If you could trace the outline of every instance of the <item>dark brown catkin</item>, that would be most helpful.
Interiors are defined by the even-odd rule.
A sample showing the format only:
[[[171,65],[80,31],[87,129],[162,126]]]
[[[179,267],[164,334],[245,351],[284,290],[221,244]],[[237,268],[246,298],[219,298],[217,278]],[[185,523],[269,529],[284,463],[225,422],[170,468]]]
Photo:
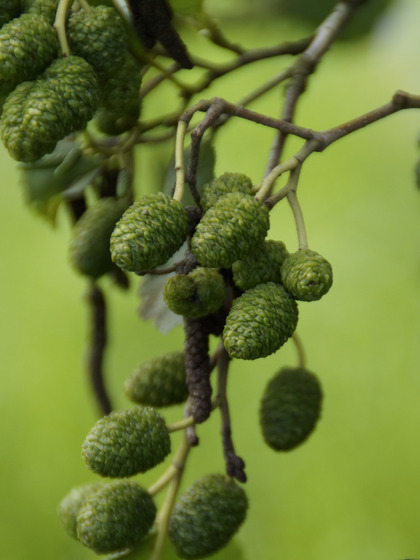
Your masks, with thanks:
[[[204,422],[209,417],[211,410],[211,398],[210,371],[209,348],[209,335],[202,321],[196,319],[184,318],[185,342],[185,359],[186,381],[189,392],[190,410],[193,417],[196,423]]]

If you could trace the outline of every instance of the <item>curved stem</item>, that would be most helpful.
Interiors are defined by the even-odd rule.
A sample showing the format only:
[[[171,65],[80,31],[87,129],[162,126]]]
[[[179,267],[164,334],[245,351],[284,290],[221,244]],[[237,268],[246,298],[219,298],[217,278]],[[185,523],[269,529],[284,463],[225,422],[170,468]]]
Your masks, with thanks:
[[[188,417],[184,419],[169,425],[167,425],[167,429],[169,433],[181,430],[186,428],[195,424],[195,420],[192,416],[188,416]]]
[[[298,362],[299,367],[303,369],[306,367],[306,357],[302,341],[298,334],[297,335],[296,330],[292,335],[292,339],[295,346],[297,352]]]
[[[107,344],[106,311],[106,302],[102,291],[96,284],[92,282],[87,297],[90,309],[91,332],[90,337],[90,345],[88,357],[88,371],[91,385],[102,413],[106,415],[111,412],[112,406],[104,384],[104,378],[103,363],[104,355]]]
[[[186,459],[191,448],[185,431],[184,430],[182,441],[173,460],[174,473],[169,482],[169,486],[168,491],[161,509],[159,513],[158,524],[158,532],[154,548],[149,560],[157,560],[161,557],[168,532],[169,526],[170,516],[175,503],[181,481]]]
[[[185,121],[179,121],[177,131],[176,137],[175,152],[175,177],[176,175],[175,189],[173,195],[174,200],[181,202],[184,193],[185,181],[184,156],[184,143],[188,125]]]
[[[217,363],[218,371],[218,392],[217,396],[218,404],[221,413],[222,423],[221,431],[224,455],[227,475],[234,478],[244,483],[247,479],[245,471],[245,462],[235,452],[234,446],[232,438],[231,425],[229,406],[227,396],[227,380],[230,358],[224,346],[218,357]]]
[[[63,56],[69,56],[71,53],[69,44],[67,39],[66,30],[66,24],[67,14],[74,0],[60,0],[57,9],[55,19],[53,26],[57,34],[57,35],[62,53]]]
[[[291,190],[287,196],[288,201],[293,213],[296,225],[298,237],[299,249],[308,249],[308,244],[306,230],[302,211],[295,191]]]
[[[296,168],[300,163],[298,159],[293,155],[290,159],[285,162],[276,166],[263,180],[259,189],[255,197],[257,200],[264,201],[266,197],[270,192],[274,183],[284,172],[292,170]]]

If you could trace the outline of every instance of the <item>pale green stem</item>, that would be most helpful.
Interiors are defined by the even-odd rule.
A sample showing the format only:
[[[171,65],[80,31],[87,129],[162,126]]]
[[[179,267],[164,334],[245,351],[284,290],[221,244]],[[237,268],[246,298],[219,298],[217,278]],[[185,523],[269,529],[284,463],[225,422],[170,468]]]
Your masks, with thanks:
[[[308,249],[308,244],[306,230],[302,211],[295,191],[293,189],[288,193],[287,198],[290,206],[293,212],[297,230],[298,238],[299,249]]]
[[[189,416],[189,417],[174,423],[167,426],[167,429],[169,433],[181,430],[182,429],[186,428],[194,424],[195,422],[193,416]]]
[[[92,7],[91,6],[88,2],[87,0],[77,0],[79,4],[83,9],[83,10],[88,11],[92,11]]]
[[[57,34],[57,35],[63,56],[70,56],[70,49],[66,33],[66,24],[67,14],[74,0],[60,0],[57,8],[55,20],[53,26]]]
[[[158,532],[153,552],[149,558],[149,560],[159,560],[163,551],[168,532],[171,513],[175,503],[179,488],[183,472],[185,462],[191,447],[188,442],[186,431],[184,431],[181,444],[173,461],[173,465],[176,471],[169,483],[168,491],[161,509],[159,513],[158,524]]]
[[[283,163],[278,165],[266,176],[262,182],[260,187],[255,197],[258,200],[263,201],[270,192],[272,187],[274,183],[284,172],[292,170],[296,168],[300,163],[298,159],[294,156],[293,156]]]
[[[298,364],[300,368],[305,368],[306,366],[306,358],[304,348],[300,337],[299,336],[295,331],[292,336],[292,339],[296,349],[298,358]]]
[[[178,201],[181,202],[184,193],[185,181],[184,154],[184,146],[185,136],[187,131],[188,123],[182,120],[178,122],[176,138],[175,151],[175,172],[176,180],[174,193],[173,198]]]

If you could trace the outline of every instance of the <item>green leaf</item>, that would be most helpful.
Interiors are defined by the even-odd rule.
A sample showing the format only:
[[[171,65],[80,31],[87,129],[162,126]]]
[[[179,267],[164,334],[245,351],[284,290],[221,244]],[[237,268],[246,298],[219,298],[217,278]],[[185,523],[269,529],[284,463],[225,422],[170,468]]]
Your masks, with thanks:
[[[68,190],[72,188],[74,192],[75,185],[79,186],[79,196],[91,182],[100,168],[101,161],[99,157],[83,155],[77,143],[69,140],[61,140],[53,152],[44,156],[39,160],[33,163],[23,163],[19,165],[26,202],[34,209],[54,225],[58,208],[63,199],[65,191],[70,194]]]
[[[139,290],[139,294],[141,301],[139,308],[139,315],[143,320],[152,319],[156,328],[158,328],[164,335],[174,327],[182,324],[183,320],[181,316],[174,313],[167,307],[163,297],[163,291],[167,280],[172,274],[156,275],[148,274],[144,276]],[[186,242],[169,260],[162,268],[165,268],[183,259],[187,246]]]

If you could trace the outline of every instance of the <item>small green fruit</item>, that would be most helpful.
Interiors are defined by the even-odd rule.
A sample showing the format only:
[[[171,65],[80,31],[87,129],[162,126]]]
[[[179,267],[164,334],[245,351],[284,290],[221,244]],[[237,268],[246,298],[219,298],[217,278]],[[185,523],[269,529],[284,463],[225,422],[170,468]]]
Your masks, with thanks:
[[[0,27],[4,26],[3,25],[19,15],[21,10],[20,0],[4,0],[1,2],[0,21]]]
[[[100,419],[89,432],[82,446],[82,455],[90,469],[102,476],[111,477],[128,477],[149,470],[161,462],[170,453],[171,444],[164,417],[152,408],[139,406],[133,409],[115,411]]]
[[[186,239],[189,227],[188,215],[182,204],[164,193],[160,193],[146,195],[135,202],[127,209],[117,224],[111,236],[111,249],[112,259],[118,267],[126,271],[145,272],[163,264],[180,248]]]
[[[117,135],[132,128],[139,118],[140,112],[140,96],[139,92],[141,84],[141,70],[136,60],[128,53],[127,54],[123,64],[110,76],[103,83],[101,89],[101,107],[95,117],[95,121],[99,129],[106,134]]]
[[[263,244],[259,246],[251,253],[239,260],[234,262],[232,266],[233,278],[236,285],[244,291],[248,290],[259,284],[268,282],[281,283],[281,267],[287,255],[289,254],[283,242],[271,240],[265,240]]]
[[[250,195],[238,192],[222,195],[205,214],[199,223],[191,240],[191,250],[201,265],[211,268],[228,268],[237,260],[252,252],[254,248],[263,242],[269,227],[269,213],[267,207]]]
[[[207,211],[222,195],[234,192],[240,192],[251,196],[253,187],[252,182],[247,176],[241,173],[235,173],[227,172],[205,184],[202,191],[200,199],[200,205],[204,211]]]
[[[198,267],[187,275],[181,274],[170,277],[167,281],[164,288],[164,299],[170,310],[177,314],[194,319],[200,318],[211,314],[217,311],[223,304],[225,297],[225,284],[222,275],[216,270],[202,267]]]
[[[318,300],[330,290],[333,280],[333,274],[331,264],[322,256],[316,252],[308,249],[302,249],[294,253],[289,255],[284,261],[281,268],[281,275],[283,284],[295,299],[306,301],[313,301]]]
[[[36,14],[41,16],[45,18],[51,25],[54,23],[56,12],[58,4],[58,0],[22,0],[22,11],[32,14]]]
[[[249,359],[251,360],[267,356],[278,350],[288,339],[293,333],[296,327],[298,319],[298,311],[296,302],[281,285],[269,282],[264,284],[260,284],[244,293],[234,301],[225,323],[223,334],[225,348],[231,358]]]
[[[127,206],[125,202],[112,198],[104,198],[99,200],[87,209],[75,225],[72,232],[69,255],[71,263],[79,272],[90,277],[97,278],[110,271],[113,265],[111,258],[110,247],[110,238],[116,223],[120,218]]]
[[[0,124],[0,135],[11,156],[19,161],[26,162],[34,162],[46,154],[52,152],[58,141],[71,133],[84,128],[95,112],[98,101],[98,85],[96,77],[91,66],[79,57],[70,56],[53,62],[40,79],[32,82],[24,82],[17,86],[8,96],[4,104]]]
[[[194,482],[179,499],[175,506],[170,519],[169,536],[177,554],[182,558],[193,559],[212,555],[227,544],[238,530],[245,519],[248,506],[247,496],[242,488],[232,480],[220,474],[208,474]]]
[[[56,34],[50,24],[41,16],[34,14],[23,14],[13,19],[0,28],[0,95],[5,96],[14,90],[16,86],[22,82],[32,80],[38,76],[57,55],[58,49],[58,42]]]
[[[156,514],[156,507],[150,494],[143,488],[133,481],[115,481],[106,485],[89,497],[79,511],[77,518],[77,536],[82,543],[98,554],[105,554],[115,552],[135,545],[147,535],[154,521]]]
[[[76,12],[71,12],[67,24],[67,35],[72,53],[85,59],[90,64],[101,79],[105,79],[122,66],[127,52],[127,35],[124,23],[116,10],[111,7],[101,5],[92,7],[88,10],[82,9]]]
[[[158,407],[162,407],[184,402],[188,396],[188,389],[186,383],[186,376],[183,351],[164,354],[156,358],[144,362],[138,367],[134,371],[125,383],[125,391],[127,396],[133,401],[140,404]]]
[[[77,539],[77,516],[82,506],[89,497],[105,485],[101,482],[97,483],[93,483],[84,485],[74,488],[63,498],[58,507],[58,515],[65,529],[69,535],[76,539]]]
[[[260,413],[260,423],[265,441],[273,449],[279,451],[286,451],[294,448],[302,443],[312,432],[320,416],[322,400],[322,391],[318,379],[314,374],[303,368],[283,368],[277,375],[270,380],[266,388],[261,402]]]

